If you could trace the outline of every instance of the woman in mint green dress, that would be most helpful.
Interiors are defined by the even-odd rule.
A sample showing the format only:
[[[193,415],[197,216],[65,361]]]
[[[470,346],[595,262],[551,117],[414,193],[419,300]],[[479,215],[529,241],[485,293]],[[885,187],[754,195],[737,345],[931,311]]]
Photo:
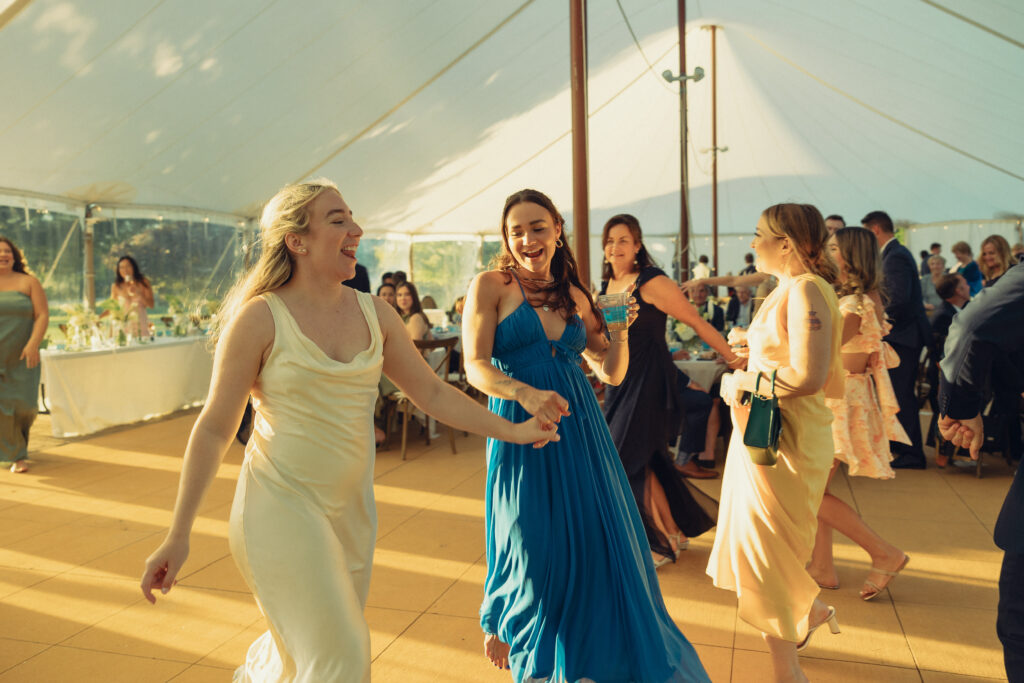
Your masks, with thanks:
[[[27,271],[23,257],[17,247],[7,238],[0,235],[0,461],[12,462],[11,471],[17,473],[27,472],[26,460],[29,429],[36,416],[40,376],[39,361],[39,346],[48,325],[48,306],[45,294],[39,281]]]

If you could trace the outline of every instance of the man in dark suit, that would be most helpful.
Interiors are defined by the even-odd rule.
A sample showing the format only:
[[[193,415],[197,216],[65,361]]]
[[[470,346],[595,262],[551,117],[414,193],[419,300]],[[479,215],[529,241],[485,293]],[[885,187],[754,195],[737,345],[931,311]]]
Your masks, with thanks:
[[[901,364],[889,371],[899,408],[898,419],[912,441],[910,446],[896,442],[890,442],[890,448],[896,457],[890,465],[894,468],[925,469],[926,463],[923,452],[918,403],[915,388],[921,351],[930,338],[930,330],[924,307],[916,261],[909,250],[895,239],[893,222],[886,212],[874,211],[862,218],[862,225],[874,233],[880,246],[885,290],[889,298],[885,308],[886,315],[892,325],[892,330],[885,339],[898,354]]]
[[[941,364],[939,431],[956,446],[969,448],[972,457],[977,458],[984,441],[983,421],[980,413],[986,387],[991,384],[993,372],[997,371],[1001,379],[1011,378],[1018,396],[1024,387],[1024,361],[1021,350],[1024,346],[1024,316],[1019,314],[1024,307],[1024,266],[1019,265],[1009,269],[997,283],[979,293],[965,309],[954,318],[945,347],[946,355]],[[1024,468],[1019,466],[996,523],[994,541],[1005,552],[1000,576],[997,632],[1004,648],[1004,661],[1009,682],[1024,681]]]
[[[698,311],[714,328],[720,332],[724,331],[725,321],[725,317],[722,308],[710,302],[709,299],[710,292],[706,284],[700,284],[690,290],[690,295],[691,301]]]
[[[944,348],[950,326],[954,317],[970,300],[970,288],[963,276],[954,273],[942,276],[935,290],[943,302],[934,312],[931,319],[931,338],[929,344],[928,366],[926,370],[926,379],[930,388],[928,400],[932,410],[932,417],[926,438],[927,445],[936,447],[936,464],[941,468],[947,466],[952,448],[947,442],[936,443],[938,414],[939,362],[944,358]]]
[[[735,289],[735,295],[729,301],[725,314],[725,319],[730,325],[745,328],[749,326],[753,316],[753,308],[752,293],[749,287],[742,286]]]

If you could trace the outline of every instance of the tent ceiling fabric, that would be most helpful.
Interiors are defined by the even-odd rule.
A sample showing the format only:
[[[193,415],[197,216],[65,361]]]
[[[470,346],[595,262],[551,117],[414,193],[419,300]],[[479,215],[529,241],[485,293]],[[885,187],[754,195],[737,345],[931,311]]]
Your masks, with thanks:
[[[334,179],[370,232],[435,234],[493,233],[505,195],[528,185],[548,192],[571,219],[568,3],[554,0],[379,0],[372,3],[334,0],[35,0],[24,5],[0,31],[0,182],[0,187],[85,200],[179,206],[251,216],[280,185],[318,174]],[[913,222],[989,218],[999,212],[1024,212],[1024,6],[1014,0],[919,0],[885,4],[858,0],[690,0],[686,62],[710,70],[710,37],[702,25],[718,24],[719,145],[720,231],[748,233],[762,208],[779,201],[805,201],[853,221],[877,207]],[[678,229],[679,97],[659,73],[679,68],[675,0],[595,0],[589,2],[591,220],[596,230],[613,212],[634,212],[650,234],[670,235]],[[689,86],[692,222],[699,234],[710,230],[710,79]],[[640,42],[635,45],[623,17],[624,12]]]

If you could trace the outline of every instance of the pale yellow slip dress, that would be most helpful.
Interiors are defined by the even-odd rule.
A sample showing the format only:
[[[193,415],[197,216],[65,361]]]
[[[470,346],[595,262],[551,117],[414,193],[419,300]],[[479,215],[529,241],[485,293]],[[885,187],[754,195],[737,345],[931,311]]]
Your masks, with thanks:
[[[734,428],[728,451],[715,541],[707,569],[716,586],[737,592],[740,618],[759,630],[781,639],[798,642],[807,634],[809,610],[820,589],[804,568],[811,558],[817,527],[817,516],[833,460],[832,412],[825,404],[825,398],[843,397],[843,369],[840,353],[842,327],[837,298],[832,288],[820,277],[807,273],[777,287],[763,302],[749,328],[747,338],[750,354],[748,370],[769,373],[790,364],[789,344],[784,305],[794,284],[799,281],[814,281],[827,302],[828,310],[816,312],[819,320],[832,319],[832,354],[825,388],[813,395],[779,399],[783,427],[775,467],[754,465],[743,442],[742,426],[746,424],[746,416],[733,409]]]
[[[271,293],[262,295],[273,315],[275,328],[273,347],[256,383],[254,431],[248,444],[231,511],[229,537],[232,552],[270,627],[249,649],[245,664],[235,672],[234,681],[298,683],[357,682],[370,681],[369,631],[363,615],[369,585],[377,522],[372,483],[374,448],[373,410],[382,368],[383,340],[371,296],[356,292],[358,303],[371,333],[371,345],[346,364],[331,359],[302,332],[281,299]]]

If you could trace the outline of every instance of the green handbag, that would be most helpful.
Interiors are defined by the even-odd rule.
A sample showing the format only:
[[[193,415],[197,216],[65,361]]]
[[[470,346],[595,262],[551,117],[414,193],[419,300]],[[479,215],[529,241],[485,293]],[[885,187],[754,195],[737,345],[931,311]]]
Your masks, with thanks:
[[[755,386],[755,392],[750,396],[748,420],[742,442],[747,446],[752,460],[754,464],[768,467],[776,465],[778,444],[782,429],[781,415],[778,400],[775,394],[775,382],[777,370],[771,372],[771,398],[761,397],[757,392],[762,377],[759,371]]]

